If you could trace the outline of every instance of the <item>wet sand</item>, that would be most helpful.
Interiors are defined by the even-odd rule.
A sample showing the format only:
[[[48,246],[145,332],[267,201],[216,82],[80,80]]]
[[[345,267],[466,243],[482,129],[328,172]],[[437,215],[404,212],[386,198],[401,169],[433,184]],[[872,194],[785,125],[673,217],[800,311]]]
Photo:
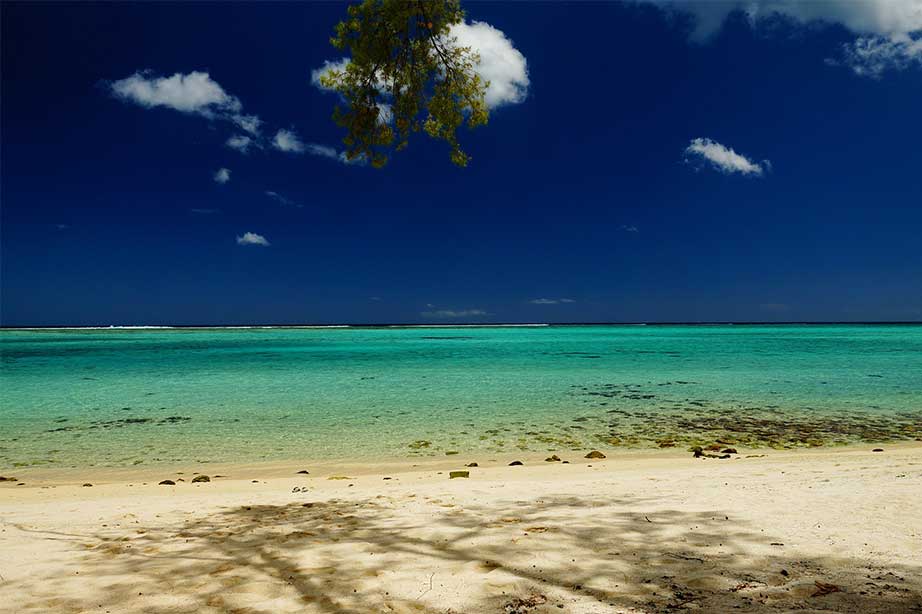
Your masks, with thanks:
[[[116,470],[24,470],[0,488],[0,612],[228,612],[258,614],[282,612],[436,612],[440,613],[655,612],[922,612],[922,444],[906,443],[857,446],[790,451],[740,449],[728,459],[696,458],[684,450],[621,454],[590,460],[577,453],[559,454],[570,463],[544,462],[544,455],[458,455],[430,461],[197,466]],[[469,470],[470,478],[448,479],[451,470]],[[210,483],[191,483],[197,471],[209,474]],[[512,459],[522,459],[524,466],[507,466]]]

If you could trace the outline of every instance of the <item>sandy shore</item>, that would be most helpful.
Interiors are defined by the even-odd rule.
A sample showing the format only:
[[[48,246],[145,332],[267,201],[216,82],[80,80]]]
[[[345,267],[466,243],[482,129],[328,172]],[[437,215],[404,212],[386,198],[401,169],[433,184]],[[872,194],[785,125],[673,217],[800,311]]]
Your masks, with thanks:
[[[922,612],[922,445],[885,445],[878,453],[870,446],[802,451],[743,451],[732,459],[693,459],[689,453],[627,454],[589,461],[578,455],[562,455],[570,465],[524,456],[525,466],[507,466],[508,459],[454,457],[426,463],[277,465],[118,471],[27,471],[15,476],[25,483],[0,482],[0,612],[225,612],[260,614],[295,612],[437,612],[441,613],[656,612]],[[478,460],[468,479],[449,479],[448,472]],[[190,483],[197,470],[212,476],[210,483]],[[157,485],[163,478],[178,481],[174,487]]]

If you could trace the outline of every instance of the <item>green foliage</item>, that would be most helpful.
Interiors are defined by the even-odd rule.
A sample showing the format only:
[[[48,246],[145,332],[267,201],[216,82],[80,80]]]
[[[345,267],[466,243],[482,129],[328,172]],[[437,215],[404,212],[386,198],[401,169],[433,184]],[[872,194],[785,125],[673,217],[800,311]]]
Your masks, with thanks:
[[[422,130],[432,137],[446,141],[450,145],[452,162],[462,167],[467,165],[470,157],[461,150],[456,133],[463,123],[472,128],[487,123],[489,113],[484,98],[488,82],[483,81],[473,70],[480,58],[468,47],[459,47],[449,33],[450,26],[463,21],[464,15],[458,0],[364,0],[361,4],[348,7],[348,19],[339,23],[331,42],[336,48],[349,53],[351,60],[342,70],[331,69],[321,77],[321,85],[340,93],[346,104],[345,108],[337,107],[332,118],[348,132],[343,140],[348,159],[364,157],[375,167],[384,166],[392,149],[398,151],[407,146],[410,134]]]

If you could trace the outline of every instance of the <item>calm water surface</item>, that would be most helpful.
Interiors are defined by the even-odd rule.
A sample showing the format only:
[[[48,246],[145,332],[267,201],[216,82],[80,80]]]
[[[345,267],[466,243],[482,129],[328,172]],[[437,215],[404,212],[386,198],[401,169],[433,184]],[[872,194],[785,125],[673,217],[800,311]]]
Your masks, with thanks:
[[[104,466],[211,461],[442,456],[447,452],[558,451],[589,448],[670,447],[717,440],[744,445],[783,447],[922,438],[922,325],[801,325],[797,326],[614,326],[503,328],[44,330],[0,330],[0,468],[29,465]]]

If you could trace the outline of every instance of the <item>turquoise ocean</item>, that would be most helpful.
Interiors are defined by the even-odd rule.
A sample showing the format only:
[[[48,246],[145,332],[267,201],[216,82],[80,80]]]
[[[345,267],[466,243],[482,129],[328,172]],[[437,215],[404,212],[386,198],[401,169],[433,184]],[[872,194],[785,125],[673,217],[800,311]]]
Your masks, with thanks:
[[[443,457],[448,453],[472,454],[687,447],[700,443],[779,448],[922,439],[922,325],[626,325],[612,326],[152,329],[37,329],[0,331],[0,467],[108,467],[205,462]]]

